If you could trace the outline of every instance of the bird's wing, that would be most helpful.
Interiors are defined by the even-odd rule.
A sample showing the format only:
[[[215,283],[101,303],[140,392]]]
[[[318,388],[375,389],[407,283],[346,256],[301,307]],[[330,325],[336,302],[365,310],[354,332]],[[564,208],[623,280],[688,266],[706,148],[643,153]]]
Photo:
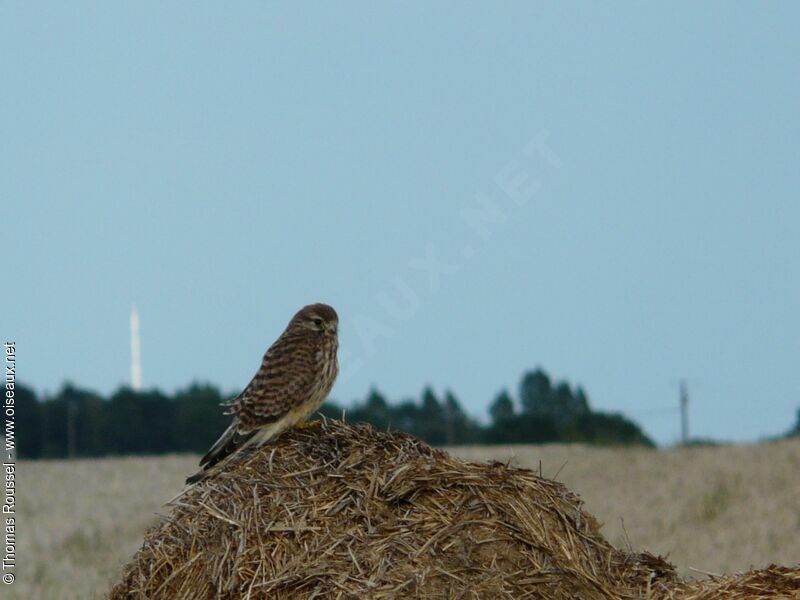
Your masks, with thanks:
[[[248,443],[260,429],[278,421],[300,402],[309,396],[313,385],[313,354],[304,345],[297,345],[290,351],[276,342],[264,355],[261,366],[246,388],[235,398],[225,404],[227,408],[226,414],[233,415],[232,423],[207,453],[200,461],[201,470],[186,480],[190,484],[202,480],[214,466],[226,460]]]
[[[277,352],[274,345],[266,353],[259,370],[239,396],[230,403],[227,413],[234,415],[238,430],[243,434],[278,420],[293,408],[304,398],[309,396],[314,380],[311,353],[302,347],[295,348],[295,352]]]
[[[232,423],[201,460],[199,465],[209,469],[232,454],[237,450],[255,434],[255,430],[243,433],[238,430],[235,423]]]
[[[190,485],[202,480],[206,478],[214,466],[229,458],[245,445],[256,434],[255,430],[243,434],[237,430],[235,421],[225,431],[208,452],[204,455],[199,464],[201,469],[193,475],[186,479],[186,483]]]

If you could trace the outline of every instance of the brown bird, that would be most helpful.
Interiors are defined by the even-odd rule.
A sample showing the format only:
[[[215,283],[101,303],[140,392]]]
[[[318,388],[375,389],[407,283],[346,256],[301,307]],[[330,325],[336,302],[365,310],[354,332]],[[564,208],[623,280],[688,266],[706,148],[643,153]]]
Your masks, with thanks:
[[[204,479],[213,468],[220,468],[244,448],[263,445],[293,425],[303,421],[323,403],[332,387],[338,372],[337,349],[338,314],[331,306],[324,304],[313,304],[304,307],[292,318],[285,330],[266,352],[259,369],[245,389],[236,397],[222,405],[227,407],[225,414],[233,415],[232,423],[200,461],[201,470],[186,480],[190,484]]]

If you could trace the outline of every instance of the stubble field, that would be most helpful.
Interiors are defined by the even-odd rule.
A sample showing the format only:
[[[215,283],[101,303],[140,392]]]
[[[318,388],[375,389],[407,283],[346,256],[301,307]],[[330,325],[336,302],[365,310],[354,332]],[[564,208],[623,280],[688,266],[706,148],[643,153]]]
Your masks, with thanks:
[[[791,565],[800,562],[800,438],[770,444],[658,450],[602,448],[574,445],[463,447],[450,449],[453,454],[472,461],[498,460],[530,468],[562,481],[584,499],[587,510],[604,523],[603,533],[613,544],[667,555],[683,574],[702,577],[702,572],[729,572],[776,563]],[[87,460],[22,462],[18,470],[17,582],[3,590],[3,598],[33,599],[102,598],[141,542],[144,531],[165,511],[163,504],[181,490],[184,478],[195,470],[197,456],[168,456]]]

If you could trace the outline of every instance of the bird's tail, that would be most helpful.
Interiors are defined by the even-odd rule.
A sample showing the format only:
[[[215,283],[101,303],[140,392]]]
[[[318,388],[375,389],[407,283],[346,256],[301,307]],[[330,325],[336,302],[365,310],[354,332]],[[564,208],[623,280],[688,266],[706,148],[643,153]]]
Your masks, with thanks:
[[[201,460],[200,463],[201,469],[186,480],[186,484],[192,484],[202,480],[207,477],[212,469],[217,466],[233,457],[236,452],[246,446],[253,437],[257,430],[242,433],[237,430],[237,423],[233,422],[225,431]]]

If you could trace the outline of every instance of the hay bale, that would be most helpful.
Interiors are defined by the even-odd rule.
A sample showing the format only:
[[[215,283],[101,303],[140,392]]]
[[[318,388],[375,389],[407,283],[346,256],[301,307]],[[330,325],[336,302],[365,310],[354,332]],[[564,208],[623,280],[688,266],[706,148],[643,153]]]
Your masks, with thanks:
[[[288,431],[273,444],[251,452],[225,471],[189,489],[160,524],[147,533],[143,544],[109,595],[110,600],[151,598],[192,599],[353,597],[374,598],[638,598],[666,594],[677,583],[672,565],[649,554],[629,554],[613,548],[600,534],[597,520],[581,509],[581,500],[561,484],[528,471],[499,464],[468,464],[405,434],[377,432],[369,426],[329,421],[315,428]]]
[[[678,583],[664,599],[666,600],[762,600],[778,598],[795,599],[800,598],[800,567],[793,568],[771,565],[766,568],[738,574],[720,576],[716,575],[706,580]]]

